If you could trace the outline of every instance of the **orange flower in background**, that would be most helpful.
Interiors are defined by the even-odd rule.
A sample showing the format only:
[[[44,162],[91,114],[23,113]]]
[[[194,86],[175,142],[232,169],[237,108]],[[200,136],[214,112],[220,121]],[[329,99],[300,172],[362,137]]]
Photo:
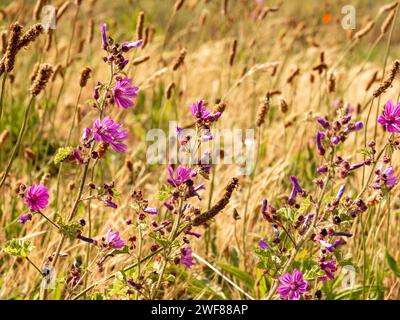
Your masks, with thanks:
[[[333,17],[331,13],[325,13],[323,16],[322,21],[323,19],[323,23],[327,24],[327,23],[331,22]]]

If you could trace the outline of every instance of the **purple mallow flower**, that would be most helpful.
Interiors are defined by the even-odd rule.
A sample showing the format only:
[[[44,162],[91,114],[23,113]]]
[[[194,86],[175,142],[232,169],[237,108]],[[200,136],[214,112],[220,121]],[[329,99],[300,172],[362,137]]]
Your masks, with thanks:
[[[112,231],[111,227],[110,229],[108,229],[106,237],[106,243],[108,247],[114,249],[118,249],[122,248],[125,244],[125,240],[121,239],[118,231]]]
[[[191,268],[194,264],[192,255],[192,251],[189,246],[184,248],[182,248],[181,251],[180,263],[186,266],[187,268]]]
[[[106,30],[107,27],[105,23],[104,22],[101,26],[102,43],[102,45],[103,49],[107,50],[108,46],[108,44]]]
[[[114,209],[117,209],[118,207],[118,205],[112,201],[108,199],[106,200],[104,200],[104,204],[108,207],[110,207]]]
[[[203,100],[198,100],[198,102],[196,103],[192,103],[190,106],[190,110],[193,116],[198,119],[201,119],[205,121],[214,121],[218,119],[221,115],[221,112],[212,113],[212,112],[205,107]]]
[[[335,136],[331,138],[331,143],[335,145],[336,145],[340,142],[340,138]]]
[[[303,278],[303,274],[299,270],[295,269],[292,274],[288,273],[284,275],[279,277],[279,281],[283,284],[279,286],[278,285],[277,290],[281,299],[295,300],[299,300],[301,296],[307,289],[307,282]]]
[[[334,275],[333,274],[337,269],[335,260],[330,260],[332,261],[328,261],[324,262],[325,261],[320,262],[320,268],[325,272],[326,276],[327,277],[321,277],[317,280],[324,281],[322,282],[327,281],[327,278],[331,279],[330,280],[334,279]]]
[[[127,130],[120,130],[122,125],[115,122],[107,115],[101,122],[100,118],[96,119],[93,125],[93,136],[96,141],[102,141],[111,145],[114,150],[118,152],[124,152],[127,147],[122,141],[127,139],[128,135]],[[84,131],[86,132],[87,127]]]
[[[325,134],[319,131],[317,133],[316,143],[317,145],[317,151],[319,155],[323,156],[325,154],[325,150],[322,143],[322,140],[325,136]]]
[[[113,89],[114,99],[116,105],[125,109],[135,106],[135,104],[132,99],[136,98],[137,96],[137,91],[140,89],[136,86],[132,86],[131,78],[130,80],[127,76],[125,78],[117,80],[115,85]]]
[[[387,188],[391,188],[398,184],[398,182],[399,178],[394,175],[394,170],[392,166],[386,167],[385,169],[383,164],[381,164],[379,169],[378,171],[379,173],[375,178],[378,182],[381,181],[385,184]],[[381,186],[381,185],[376,183],[375,188],[380,190]]]
[[[141,46],[143,42],[143,40],[139,39],[141,40],[139,40],[132,42],[124,42],[122,45],[122,51],[127,52],[132,49]]]
[[[29,187],[28,188],[27,193],[25,197],[25,202],[31,209],[35,211],[44,209],[48,205],[49,195],[48,190],[42,183],[38,184],[39,185],[34,184]]]
[[[361,162],[350,166],[349,171],[352,171],[357,169],[365,165],[365,162]]]
[[[317,173],[320,174],[328,172],[328,167],[325,165],[320,165],[317,169]]]
[[[343,196],[344,192],[346,188],[346,186],[344,183],[339,189],[339,190],[334,201],[334,205],[338,205],[340,201]]]
[[[90,128],[86,127],[86,129],[85,127],[83,131],[82,138],[80,138],[84,141],[87,141],[88,140],[90,136],[92,131],[91,130]]]
[[[192,176],[192,171],[189,167],[181,166],[179,165],[176,172],[176,175],[174,175],[174,171],[172,167],[173,166],[168,166],[168,169],[169,177],[167,181],[170,185],[175,187],[179,186],[189,180]]]
[[[290,205],[292,205],[294,204],[298,193],[303,193],[303,191],[296,177],[294,176],[290,176],[290,179],[293,185],[293,187],[288,201]]]
[[[326,119],[321,117],[317,117],[316,119],[319,124],[324,128],[326,129],[329,128],[329,123]]]
[[[259,240],[258,245],[259,247],[266,250],[270,248],[269,246],[264,239],[260,239],[262,240]]]
[[[379,116],[377,120],[381,125],[385,127],[387,131],[392,133],[396,132],[400,132],[400,103],[396,105],[393,104],[392,100],[388,100],[384,109],[383,114]]]
[[[147,214],[155,215],[157,214],[157,210],[156,208],[146,207],[144,210],[144,212],[149,213]]]
[[[24,224],[28,221],[32,219],[32,214],[23,214],[25,215],[21,215],[18,219],[17,222],[22,223],[20,224]]]
[[[267,219],[268,221],[267,208],[268,203],[266,199],[263,199],[262,203],[261,212],[263,216],[263,217],[266,221]]]
[[[333,244],[326,242],[328,241],[320,240],[320,244],[330,252],[332,253],[334,250],[335,246]]]

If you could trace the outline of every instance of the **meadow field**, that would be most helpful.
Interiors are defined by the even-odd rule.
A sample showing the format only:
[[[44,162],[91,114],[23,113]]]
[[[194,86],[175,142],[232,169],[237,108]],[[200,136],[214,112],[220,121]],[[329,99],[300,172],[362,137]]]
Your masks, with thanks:
[[[398,178],[400,174],[400,36],[398,2],[363,0],[176,0],[42,0],[0,1],[0,299],[5,300],[156,300],[160,299],[227,300],[233,299],[256,300],[396,300],[400,298],[400,208]]]

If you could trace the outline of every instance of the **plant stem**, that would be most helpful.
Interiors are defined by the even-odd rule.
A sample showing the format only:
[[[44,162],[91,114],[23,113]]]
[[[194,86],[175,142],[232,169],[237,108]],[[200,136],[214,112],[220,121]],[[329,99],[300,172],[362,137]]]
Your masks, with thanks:
[[[43,274],[39,267],[34,263],[27,257],[26,256],[26,260],[39,272],[42,277],[43,277]]]
[[[0,102],[0,119],[1,121],[3,110],[3,101],[4,97],[5,85],[7,77],[7,72],[5,72],[3,76],[1,85]]]

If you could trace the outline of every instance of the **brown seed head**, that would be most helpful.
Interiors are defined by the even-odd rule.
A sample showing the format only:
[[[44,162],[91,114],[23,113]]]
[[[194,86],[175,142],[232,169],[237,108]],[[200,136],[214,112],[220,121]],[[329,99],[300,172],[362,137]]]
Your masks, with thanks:
[[[373,28],[375,24],[375,22],[373,21],[369,21],[366,26],[354,34],[354,38],[356,39],[360,39],[368,34]]]
[[[4,62],[5,70],[8,73],[12,71],[14,67],[16,55],[18,51],[18,44],[19,40],[22,30],[22,26],[21,26],[18,22],[14,23],[10,26],[10,35],[7,44],[7,46],[5,54],[5,58]]]
[[[175,86],[175,82],[171,82],[168,86],[166,90],[166,98],[169,99],[170,99],[172,95],[172,91],[174,90]]]
[[[177,0],[174,5],[174,11],[175,13],[179,11],[182,7],[185,1],[186,0]]]
[[[236,55],[237,47],[237,41],[235,38],[231,44],[229,58],[229,65],[232,66],[233,66],[234,60]]]
[[[136,27],[136,37],[139,41],[139,39],[143,39],[143,35],[144,17],[144,13],[145,12],[141,11],[138,16]]]
[[[187,53],[187,50],[184,48],[182,48],[179,55],[175,60],[173,64],[172,70],[175,71],[183,64]]]
[[[135,66],[143,63],[149,60],[150,58],[150,56],[148,55],[144,56],[142,56],[134,59],[132,62],[133,65]]]
[[[43,26],[39,23],[31,26],[20,38],[18,44],[18,49],[20,49],[24,47],[27,47],[28,45],[36,40],[40,34],[42,34],[44,30]]]
[[[268,92],[267,94],[263,100],[263,101],[259,107],[258,112],[256,118],[256,126],[259,127],[265,122],[265,118],[269,110],[270,106],[270,95]]]
[[[381,34],[385,34],[391,25],[394,19],[395,15],[395,10],[392,10],[384,21],[381,27]]]
[[[80,82],[80,87],[85,87],[89,78],[90,78],[91,72],[92,71],[91,68],[87,67],[84,67],[81,71],[80,75],[80,79],[79,84]]]
[[[30,91],[32,96],[34,97],[38,95],[42,90],[44,90],[53,72],[53,67],[49,64],[45,63],[40,65],[37,75],[31,86]]]
[[[209,220],[211,219],[224,209],[229,202],[232,194],[234,190],[238,187],[239,182],[238,178],[235,177],[231,179],[231,180],[225,189],[225,193],[222,199],[221,199],[212,207],[207,211],[197,216],[193,219],[192,225],[194,226],[198,226],[205,223]]]
[[[373,96],[376,98],[378,97],[388,89],[392,84],[397,74],[399,73],[400,69],[400,60],[395,60],[393,63],[392,67],[388,74],[384,80],[377,89],[373,92]]]
[[[91,44],[93,40],[94,30],[94,20],[92,19],[91,18],[88,22],[88,26],[87,39],[87,43],[90,44]]]

